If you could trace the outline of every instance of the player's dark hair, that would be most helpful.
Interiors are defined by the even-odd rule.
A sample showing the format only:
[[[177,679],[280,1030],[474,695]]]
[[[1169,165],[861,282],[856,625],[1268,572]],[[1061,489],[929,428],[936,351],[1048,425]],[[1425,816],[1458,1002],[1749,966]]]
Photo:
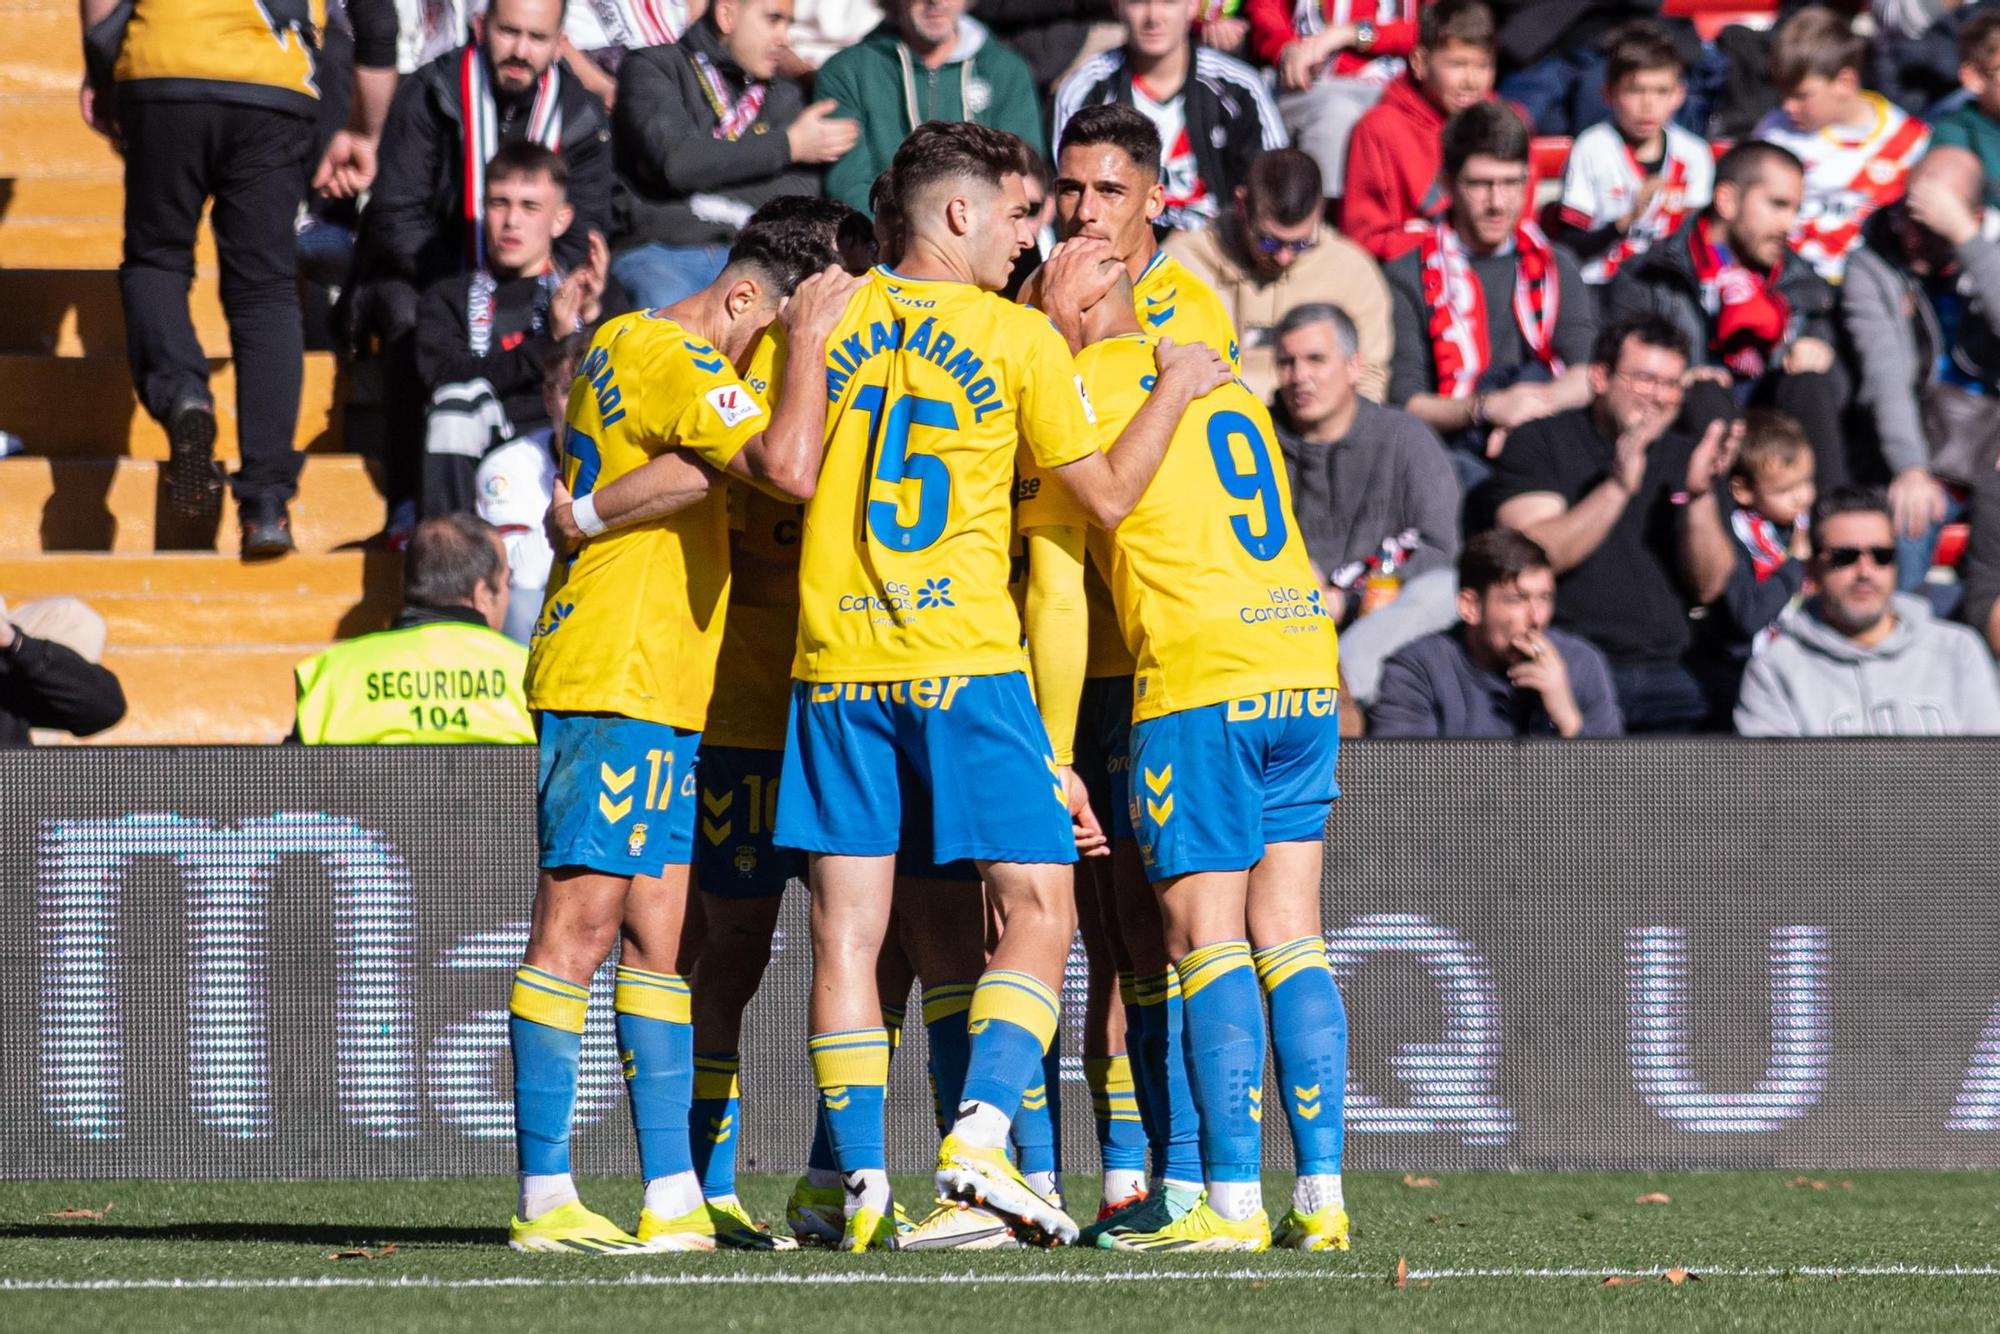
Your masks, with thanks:
[[[918,194],[942,180],[969,180],[996,189],[1007,174],[1028,175],[1030,150],[1022,140],[1011,133],[968,122],[930,121],[918,126],[902,143],[891,161],[891,189],[905,211]]]
[[[1493,52],[1497,42],[1497,24],[1492,10],[1481,0],[1440,0],[1420,14],[1418,45],[1429,51],[1438,51],[1448,42],[1454,41]]]
[[[1615,87],[1622,79],[1637,73],[1658,70],[1671,70],[1676,78],[1685,78],[1685,62],[1673,39],[1661,25],[1651,21],[1641,20],[1627,24],[1613,32],[1607,42],[1606,87]]]
[[[1530,137],[1527,127],[1516,112],[1504,104],[1496,101],[1480,101],[1455,114],[1445,126],[1442,137],[1443,169],[1447,178],[1456,177],[1473,155],[1486,156],[1505,162],[1526,164],[1529,160]]]
[[[569,175],[566,163],[560,155],[542,144],[527,139],[504,144],[487,163],[486,179],[489,183],[546,175],[566,198]]]
[[[1263,151],[1253,159],[1245,177],[1245,210],[1251,217],[1261,215],[1283,226],[1293,226],[1308,220],[1323,208],[1322,179],[1316,160],[1302,151],[1288,148]]]
[[[873,237],[878,253],[879,261],[892,267],[900,260],[902,229],[902,216],[892,171],[885,168],[872,183],[869,194],[869,209],[874,217]]]
[[[1810,6],[1797,11],[1778,28],[1772,43],[1769,67],[1771,82],[1780,93],[1789,93],[1810,76],[1818,76],[1830,80],[1849,68],[1861,75],[1867,51],[1867,41],[1854,32],[1848,20],[1822,6]]]
[[[773,299],[789,297],[808,276],[840,262],[835,243],[835,230],[819,222],[793,220],[749,223],[739,234],[730,249],[726,270],[746,268],[754,270]]]
[[[1721,156],[1716,165],[1715,186],[1731,185],[1741,194],[1762,183],[1768,170],[1775,167],[1803,175],[1804,168],[1800,159],[1790,151],[1776,144],[1760,140],[1744,140],[1737,143]]]
[[[1615,371],[1627,341],[1670,352],[1687,361],[1691,355],[1687,335],[1675,322],[1658,313],[1647,312],[1629,315],[1599,329],[1592,346],[1592,363]]]
[[[752,214],[747,225],[763,223],[789,223],[820,231],[839,256],[867,255],[871,263],[875,243],[871,224],[866,215],[840,201],[820,196],[788,195],[770,199]]]
[[[1483,596],[1489,589],[1514,583],[1526,572],[1553,568],[1547,553],[1538,543],[1517,530],[1501,527],[1480,533],[1467,541],[1459,560],[1459,587]]]
[[[505,576],[505,560],[494,530],[474,513],[452,512],[422,520],[412,532],[404,558],[403,592],[405,605],[435,609],[471,606],[478,587],[498,588]]]
[[[1957,51],[1960,64],[1983,68],[1990,64],[1996,55],[2000,55],[2000,9],[1983,7],[1974,11],[1959,33]]]
[[[1814,506],[1809,530],[1814,556],[1824,552],[1824,525],[1833,518],[1850,514],[1878,514],[1893,525],[1894,516],[1886,494],[1881,488],[1847,485],[1836,488],[1830,493],[1820,498]]]
[[[1753,408],[1745,412],[1743,441],[1731,468],[1731,477],[1753,485],[1762,472],[1774,466],[1781,466],[1811,455],[1812,446],[1801,425],[1795,418],[1773,409]]]
[[[1150,118],[1133,107],[1118,103],[1092,105],[1079,111],[1065,124],[1057,156],[1073,147],[1111,145],[1121,149],[1147,179],[1158,179],[1162,149],[1158,128]]]

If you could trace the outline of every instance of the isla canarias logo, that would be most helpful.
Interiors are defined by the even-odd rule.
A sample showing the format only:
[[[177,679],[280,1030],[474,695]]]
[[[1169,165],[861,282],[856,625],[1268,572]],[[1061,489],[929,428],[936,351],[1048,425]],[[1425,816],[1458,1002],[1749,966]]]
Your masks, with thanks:
[[[941,607],[956,606],[950,594],[952,580],[948,577],[925,580],[917,589],[917,606],[919,610]]]

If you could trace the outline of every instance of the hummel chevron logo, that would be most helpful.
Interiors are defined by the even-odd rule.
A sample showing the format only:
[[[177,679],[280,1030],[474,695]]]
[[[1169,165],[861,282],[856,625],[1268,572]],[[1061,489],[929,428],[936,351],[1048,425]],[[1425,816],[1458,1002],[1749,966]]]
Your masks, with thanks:
[[[1144,769],[1144,778],[1148,787],[1156,796],[1162,794],[1170,784],[1172,780],[1173,766],[1169,765],[1156,773],[1149,768]]]
[[[608,764],[600,762],[600,779],[611,795],[621,794],[630,787],[636,774],[636,766],[627,769],[621,773],[613,770]]]
[[[720,816],[729,810],[733,803],[734,790],[726,790],[719,794],[703,788],[702,795],[703,805],[711,816]]]
[[[733,822],[725,820],[718,825],[705,817],[700,821],[703,835],[712,846],[719,846],[730,834]]]
[[[597,800],[598,808],[602,816],[614,824],[621,821],[631,810],[633,799],[628,796],[614,803],[607,794],[600,793]]]

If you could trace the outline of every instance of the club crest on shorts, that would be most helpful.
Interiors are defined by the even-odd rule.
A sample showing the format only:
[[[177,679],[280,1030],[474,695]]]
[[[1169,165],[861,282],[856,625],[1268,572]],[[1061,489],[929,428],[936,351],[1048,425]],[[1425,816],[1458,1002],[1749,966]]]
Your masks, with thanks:
[[[735,852],[733,862],[738,878],[748,880],[754,876],[758,863],[757,851],[753,845],[739,845]]]
[[[646,823],[642,822],[634,825],[628,837],[627,846],[627,856],[635,858],[642,856],[648,833],[648,827]]]

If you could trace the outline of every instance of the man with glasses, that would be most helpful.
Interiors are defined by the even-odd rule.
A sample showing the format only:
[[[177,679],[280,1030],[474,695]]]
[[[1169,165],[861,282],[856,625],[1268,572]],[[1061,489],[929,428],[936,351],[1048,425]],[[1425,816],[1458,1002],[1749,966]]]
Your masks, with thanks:
[[[1358,392],[1375,402],[1384,399],[1392,351],[1390,299],[1380,271],[1366,252],[1321,221],[1322,185],[1318,166],[1306,152],[1282,148],[1258,155],[1219,225],[1198,233],[1174,233],[1165,244],[1165,252],[1216,292],[1241,338],[1241,377],[1253,392],[1268,403],[1279,387],[1277,328],[1285,312],[1306,304],[1334,304],[1346,311],[1358,331],[1364,368]]]
[[[1710,699],[1687,661],[1692,642],[1688,600],[1683,592],[1678,532],[1694,443],[1673,431],[1689,356],[1685,335],[1671,323],[1653,315],[1613,324],[1599,335],[1585,372],[1593,402],[1528,424],[1511,434],[1495,465],[1489,492],[1499,526],[1520,531],[1544,549],[1559,581],[1555,626],[1588,639],[1607,659],[1628,733],[1695,731],[1712,713]],[[1710,455],[1721,448],[1726,427],[1718,421],[1702,444]]]
[[[1585,366],[1595,329],[1591,297],[1573,257],[1554,248],[1529,216],[1529,135],[1518,115],[1500,103],[1478,102],[1453,117],[1444,130],[1444,174],[1451,201],[1445,218],[1417,225],[1419,244],[1386,265],[1395,323],[1389,399],[1430,425],[1454,450],[1454,462],[1468,491],[1483,482],[1509,431],[1589,402],[1590,388]]]
[[[1895,525],[1886,496],[1873,489],[1841,488],[1819,503],[1811,525],[1810,599],[1780,616],[1774,636],[1750,662],[1735,712],[1736,729],[1745,736],[1868,735],[1923,736],[2000,733],[2000,685],[1996,685],[1993,660],[1973,630],[1935,620],[1923,598],[1896,593]]]

